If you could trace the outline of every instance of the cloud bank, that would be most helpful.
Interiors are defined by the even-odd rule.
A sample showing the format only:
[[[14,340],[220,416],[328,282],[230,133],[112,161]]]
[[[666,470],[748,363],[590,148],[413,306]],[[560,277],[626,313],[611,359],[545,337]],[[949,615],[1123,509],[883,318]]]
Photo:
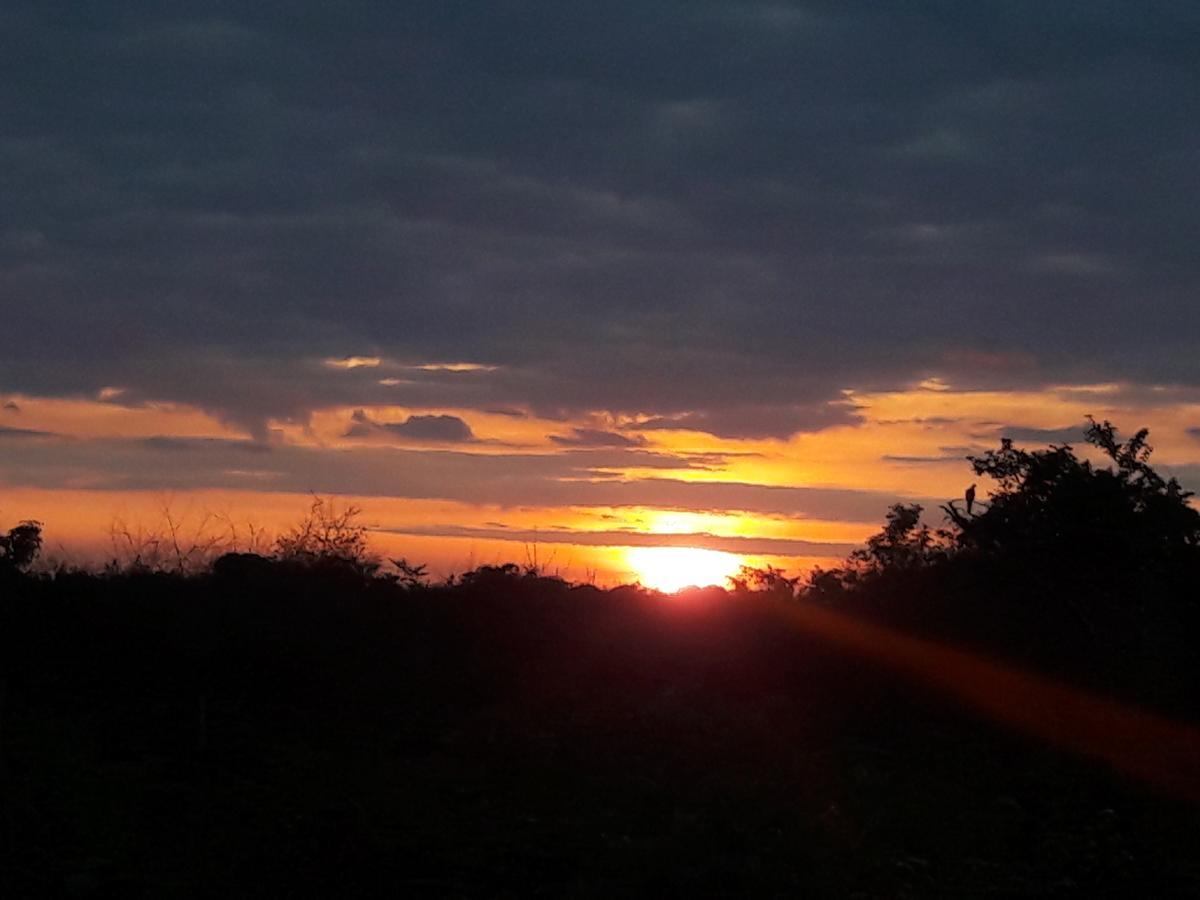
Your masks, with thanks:
[[[965,386],[1006,387],[1116,379],[1142,383],[1200,384],[1197,135],[1199,14],[1194,3],[1032,4],[865,3],[613,2],[598,8],[489,2],[333,5],[300,0],[284,9],[219,2],[205,5],[15,1],[3,13],[10,52],[0,54],[0,93],[7,111],[0,143],[0,391],[85,396],[120,386],[123,400],[194,403],[262,440],[271,419],[302,421],[315,409],[393,404],[423,410],[507,408],[566,419],[591,413],[640,418],[642,429],[696,429],[724,436],[782,436],[856,421],[841,391],[890,387],[937,375]],[[382,427],[462,441],[451,423],[417,420]],[[474,368],[417,367],[463,359]]]

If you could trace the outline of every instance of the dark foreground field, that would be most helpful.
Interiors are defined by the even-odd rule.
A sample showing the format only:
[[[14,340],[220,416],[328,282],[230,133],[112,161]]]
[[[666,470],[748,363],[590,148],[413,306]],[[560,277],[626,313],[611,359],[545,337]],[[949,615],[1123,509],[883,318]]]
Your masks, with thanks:
[[[84,576],[8,583],[4,609],[3,807],[0,892],[4,897],[401,896],[813,895],[818,896],[1175,896],[1200,893],[1200,817],[1195,806],[1032,737],[1017,736],[848,650],[798,631],[779,610],[795,600],[712,591],[667,599],[629,589],[605,592],[501,572],[452,588],[405,591],[393,584],[274,567],[222,577]]]

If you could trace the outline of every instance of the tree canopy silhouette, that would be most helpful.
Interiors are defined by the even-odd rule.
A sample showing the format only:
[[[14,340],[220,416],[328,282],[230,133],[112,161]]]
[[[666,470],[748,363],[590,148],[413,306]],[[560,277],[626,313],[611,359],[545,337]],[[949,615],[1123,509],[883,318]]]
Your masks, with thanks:
[[[1110,688],[1118,684],[1168,704],[1180,704],[1200,677],[1191,641],[1200,623],[1194,585],[1200,568],[1200,513],[1190,504],[1191,493],[1150,466],[1152,449],[1145,429],[1122,441],[1111,422],[1090,420],[1083,434],[1087,449],[1080,454],[1068,443],[1027,451],[1005,437],[998,448],[968,459],[976,475],[992,482],[988,495],[946,502],[944,526],[933,528],[924,522],[920,505],[897,504],[889,509],[884,527],[838,568],[813,571],[801,592],[805,599],[840,605],[848,611],[883,619],[891,625],[987,647],[994,652]]]
[[[1141,577],[1195,556],[1200,540],[1200,514],[1187,502],[1192,495],[1174,478],[1164,478],[1149,465],[1152,448],[1145,428],[1123,442],[1110,422],[1090,420],[1084,439],[1112,463],[1101,467],[1077,456],[1070,444],[1054,445],[1044,450],[1028,451],[1015,447],[1010,439],[1003,439],[1000,448],[969,459],[976,474],[991,478],[997,486],[979,512],[961,510],[952,502],[943,507],[952,526],[949,536],[958,550],[1016,558],[1039,569],[1088,567],[1108,573],[1121,569],[1126,575]]]
[[[1016,566],[1039,578],[1071,577],[1125,584],[1134,579],[1158,578],[1200,561],[1200,513],[1188,502],[1192,495],[1174,478],[1164,478],[1148,464],[1152,451],[1145,428],[1123,442],[1111,422],[1090,419],[1082,437],[1111,463],[1105,467],[1078,455],[1069,443],[1031,451],[1016,447],[1010,438],[1002,438],[999,448],[968,459],[976,475],[991,479],[995,486],[983,503],[968,488],[966,504],[953,500],[942,506],[947,527],[934,530],[921,519],[923,508],[917,504],[895,504],[889,509],[883,529],[853,553],[842,568],[814,571],[809,588],[818,594],[864,586],[875,580],[946,563],[984,560]]]

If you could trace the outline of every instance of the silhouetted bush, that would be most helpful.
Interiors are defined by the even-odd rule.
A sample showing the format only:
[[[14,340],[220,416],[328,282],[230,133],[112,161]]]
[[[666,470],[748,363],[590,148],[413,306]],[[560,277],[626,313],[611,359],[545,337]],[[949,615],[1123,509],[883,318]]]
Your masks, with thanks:
[[[5,534],[0,534],[0,572],[20,572],[32,565],[39,555],[42,545],[42,531],[40,522],[33,520],[24,520]]]
[[[368,529],[360,520],[362,509],[352,505],[338,509],[333,499],[314,496],[307,512],[297,524],[278,538],[275,545],[275,556],[284,562],[312,567],[341,568],[369,577],[377,573],[382,561],[373,554],[369,546]]]

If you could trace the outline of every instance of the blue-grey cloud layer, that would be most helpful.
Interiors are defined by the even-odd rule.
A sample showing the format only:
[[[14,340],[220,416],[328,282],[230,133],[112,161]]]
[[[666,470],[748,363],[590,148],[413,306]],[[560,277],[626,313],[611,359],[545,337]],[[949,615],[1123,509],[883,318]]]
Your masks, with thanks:
[[[844,388],[890,385],[932,373],[989,386],[1095,378],[1200,383],[1199,171],[1200,9],[1192,2],[831,3],[621,2],[594,4],[463,2],[261,4],[17,1],[0,12],[0,390],[76,394],[120,384],[129,396],[192,401],[260,434],[265,416],[299,417],[324,404],[530,408],[554,416],[586,411],[646,414],[654,425],[701,427],[718,434],[781,434],[853,420],[853,408],[827,405]],[[500,367],[491,372],[435,373],[382,386],[372,370],[332,371],[319,360],[357,353],[405,363],[466,360]]]

